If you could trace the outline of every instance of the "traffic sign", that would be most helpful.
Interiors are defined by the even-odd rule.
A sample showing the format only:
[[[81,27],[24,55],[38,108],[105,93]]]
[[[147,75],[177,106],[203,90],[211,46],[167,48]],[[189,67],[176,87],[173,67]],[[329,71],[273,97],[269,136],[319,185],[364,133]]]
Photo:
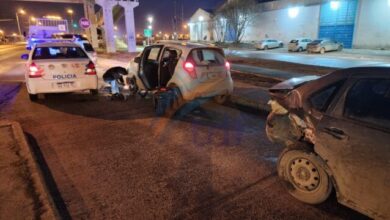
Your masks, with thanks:
[[[144,29],[144,36],[147,37],[152,37],[153,33],[153,30],[151,29]]]
[[[90,28],[91,24],[91,22],[86,18],[82,18],[79,20],[79,24],[81,28],[86,29]]]

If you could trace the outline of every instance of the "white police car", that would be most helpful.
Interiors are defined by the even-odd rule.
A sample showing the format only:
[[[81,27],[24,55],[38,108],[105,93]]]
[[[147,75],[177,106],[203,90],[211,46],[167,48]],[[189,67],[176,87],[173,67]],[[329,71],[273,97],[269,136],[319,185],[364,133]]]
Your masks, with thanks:
[[[53,42],[38,44],[32,48],[30,54],[23,54],[22,59],[27,59],[25,78],[26,84],[30,99],[33,101],[37,100],[39,94],[72,92],[88,90],[95,96],[98,92],[98,79],[95,67],[95,65],[82,47],[75,43],[67,42]]]

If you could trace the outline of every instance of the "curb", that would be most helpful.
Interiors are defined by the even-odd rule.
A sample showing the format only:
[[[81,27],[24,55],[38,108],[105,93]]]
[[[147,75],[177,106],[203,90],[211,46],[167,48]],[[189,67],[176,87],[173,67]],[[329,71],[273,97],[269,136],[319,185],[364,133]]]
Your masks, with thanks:
[[[43,214],[43,218],[52,219],[61,219],[58,211],[55,206],[54,201],[50,194],[42,173],[36,158],[33,152],[28,144],[21,126],[18,122],[11,121],[5,120],[0,120],[0,127],[11,127],[12,133],[14,138],[16,142],[20,148],[20,156],[27,161],[28,168],[30,172],[32,181],[34,185],[34,187],[38,194],[39,198],[42,203],[42,209],[44,210]]]

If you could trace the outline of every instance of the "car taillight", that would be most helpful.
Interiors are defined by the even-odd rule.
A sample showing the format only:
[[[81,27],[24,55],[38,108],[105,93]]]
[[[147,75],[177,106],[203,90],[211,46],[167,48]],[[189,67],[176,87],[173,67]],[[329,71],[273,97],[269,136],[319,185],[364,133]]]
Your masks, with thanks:
[[[86,69],[85,74],[88,75],[94,75],[98,74],[96,72],[95,64],[91,61],[86,65]]]
[[[35,63],[31,63],[29,66],[29,78],[38,78],[42,77],[43,73],[43,70],[39,68],[40,67],[35,64]]]
[[[196,66],[192,63],[187,61],[187,62],[184,63],[184,67],[183,65],[185,71],[189,74],[192,79],[196,79],[197,77],[195,67]]]
[[[229,72],[231,68],[231,64],[227,61],[226,60],[225,65],[226,68]]]

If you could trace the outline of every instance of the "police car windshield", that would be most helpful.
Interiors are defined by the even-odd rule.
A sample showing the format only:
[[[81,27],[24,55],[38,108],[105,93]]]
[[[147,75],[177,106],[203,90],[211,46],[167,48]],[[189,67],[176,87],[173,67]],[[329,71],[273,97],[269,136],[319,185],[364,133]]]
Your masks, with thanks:
[[[48,59],[87,59],[88,57],[84,51],[79,47],[39,47],[34,50],[34,52],[32,58],[33,60]]]

